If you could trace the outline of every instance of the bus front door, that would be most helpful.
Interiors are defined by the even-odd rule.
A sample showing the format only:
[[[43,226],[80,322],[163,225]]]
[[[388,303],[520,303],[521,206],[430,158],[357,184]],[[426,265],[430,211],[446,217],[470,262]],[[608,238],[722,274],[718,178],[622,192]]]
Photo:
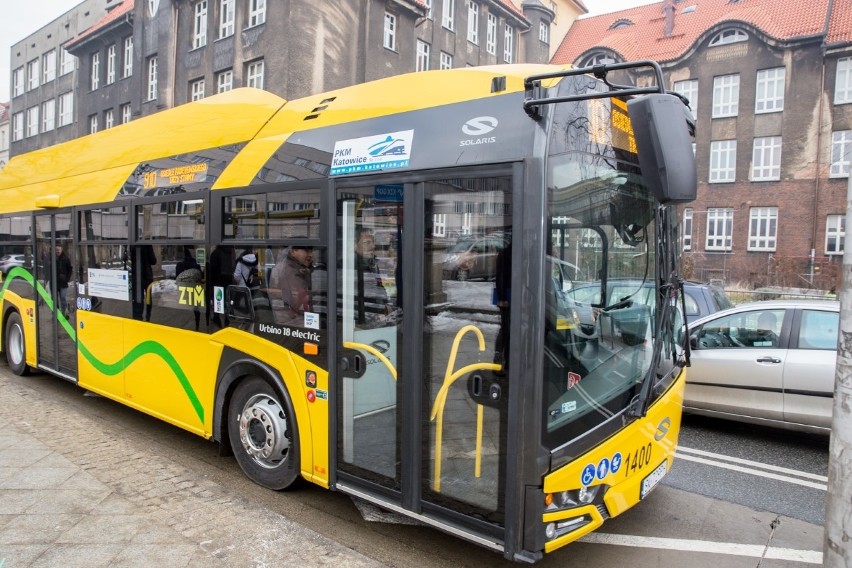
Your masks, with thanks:
[[[49,370],[73,381],[77,381],[76,310],[76,280],[74,276],[74,253],[71,235],[71,213],[66,213],[52,214],[36,214],[34,227],[36,251],[34,284],[37,298],[37,362],[39,367]]]
[[[370,496],[381,504],[390,503],[414,514],[444,515],[450,510],[454,527],[464,516],[470,519],[469,528],[483,532],[483,520],[490,526],[494,542],[501,540],[505,523],[505,507],[508,388],[508,289],[510,266],[512,173],[479,175],[474,171],[467,178],[431,179],[403,184],[384,177],[337,186],[337,237],[340,244],[337,284],[338,342],[337,486]]]

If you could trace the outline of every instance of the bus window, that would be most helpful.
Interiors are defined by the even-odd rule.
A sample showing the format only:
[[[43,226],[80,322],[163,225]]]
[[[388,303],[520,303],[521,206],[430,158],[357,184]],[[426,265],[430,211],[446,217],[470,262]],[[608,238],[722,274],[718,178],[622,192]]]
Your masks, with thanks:
[[[432,181],[425,184],[426,206],[424,214],[426,233],[423,261],[425,310],[422,336],[426,410],[423,422],[424,499],[457,510],[466,509],[495,522],[502,522],[504,513],[500,490],[505,484],[505,472],[499,464],[505,463],[509,362],[509,317],[512,292],[510,288],[512,237],[512,180],[509,175]],[[496,364],[497,371],[485,368],[450,386],[446,378],[462,366]],[[480,351],[479,335],[484,341],[484,351]],[[478,426],[477,417],[481,412],[482,422]],[[478,432],[483,442],[477,446]]]

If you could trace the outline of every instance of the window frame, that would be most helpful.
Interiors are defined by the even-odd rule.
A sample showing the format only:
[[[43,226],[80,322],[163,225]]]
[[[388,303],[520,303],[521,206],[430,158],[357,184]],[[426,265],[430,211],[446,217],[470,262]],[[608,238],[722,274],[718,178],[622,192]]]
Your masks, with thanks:
[[[158,98],[158,59],[156,54],[149,57],[147,63],[146,100],[146,102],[156,101]]]
[[[786,68],[782,66],[769,69],[759,70],[756,75],[755,102],[755,114],[762,114],[767,113],[780,112],[784,110],[784,104],[786,81]]]
[[[852,57],[846,57],[837,59],[835,74],[834,103],[836,105],[852,103]]]
[[[235,31],[235,0],[220,0],[219,7],[219,16],[218,39],[223,39],[234,35]]]
[[[472,0],[468,0],[467,41],[475,45],[479,45],[479,21],[480,7],[478,3]]]
[[[431,47],[429,43],[417,38],[416,43],[416,53],[415,72],[429,71],[429,62]]]
[[[264,59],[260,58],[246,63],[246,86],[260,89],[264,89],[265,79],[265,64]]]
[[[845,230],[845,215],[828,215],[826,218],[825,241],[825,255],[842,255],[844,252]],[[830,243],[834,244],[834,248],[830,248]]]
[[[19,141],[24,139],[24,112],[20,111],[12,114],[11,121],[11,128],[12,134],[11,138],[13,142]]]
[[[58,123],[58,127],[70,125],[74,123],[74,91],[69,91],[59,95]]]
[[[217,90],[217,94],[229,91],[233,89],[233,69],[228,69],[219,72],[216,74]],[[223,78],[227,77],[227,83],[223,82]],[[227,88],[223,88],[223,86],[227,86]]]
[[[132,76],[133,66],[133,35],[124,38],[123,47],[123,61],[122,78],[127,78]]]
[[[12,83],[13,83],[12,97],[16,97],[24,94],[26,88],[25,73],[25,69],[24,65],[14,69],[12,75],[13,79]]]
[[[29,91],[33,90],[39,86],[40,74],[40,59],[38,57],[26,63],[26,90]]]
[[[673,91],[686,97],[689,101],[692,114],[694,119],[697,119],[697,104],[699,92],[699,79],[687,79],[685,80],[673,82],[672,89]]]
[[[56,50],[55,48],[48,51],[42,55],[42,84],[52,81],[56,78]]]
[[[396,15],[386,11],[384,12],[383,27],[383,47],[392,51],[396,51],[396,24],[397,20]]]
[[[782,136],[768,136],[766,137],[756,137],[753,141],[753,149],[751,175],[751,182],[772,181],[779,181],[781,178],[781,172]]]
[[[513,62],[514,56],[514,28],[507,23],[504,28],[504,46],[503,61],[510,64]]]
[[[196,49],[207,46],[207,21],[208,17],[207,8],[207,0],[197,0],[193,5],[193,22],[192,43],[192,49]]]
[[[770,206],[766,207],[754,207],[750,208],[749,217],[749,230],[747,250],[751,251],[768,252],[774,252],[777,248],[778,222],[778,207]]]
[[[266,20],[266,11],[267,9],[266,0],[249,0],[248,23],[249,28],[255,27],[264,24]]]
[[[43,102],[41,106],[42,108],[41,114],[42,126],[42,132],[48,132],[55,129],[56,115],[56,98],[52,98]]]
[[[708,208],[707,213],[707,223],[705,235],[705,251],[711,251],[728,252],[732,251],[733,223],[733,208]],[[721,228],[721,232],[717,233],[715,232]],[[711,239],[715,242],[711,245]],[[713,233],[711,235],[711,229],[713,229]]]
[[[740,73],[714,76],[713,91],[712,118],[722,118],[738,116],[738,104],[740,85]]]
[[[852,130],[832,131],[831,153],[829,173],[829,178],[841,178],[848,177],[852,171]]]
[[[25,114],[26,118],[25,127],[25,139],[39,135],[39,129],[40,105],[35,105],[26,109]]]
[[[442,10],[442,27],[452,32],[456,31],[454,30],[454,24],[455,0],[444,0]]]
[[[717,140],[711,141],[708,179],[708,183],[732,183],[736,181],[737,140]],[[721,161],[725,162],[724,166]]]
[[[440,54],[439,69],[444,70],[453,68],[453,56],[447,52],[441,51]]]
[[[497,16],[489,11],[487,18],[486,45],[486,52],[492,55],[496,55],[497,40],[498,20]]]
[[[692,242],[693,220],[694,212],[693,208],[688,207],[683,210],[682,233],[682,250],[687,251],[692,251]]]

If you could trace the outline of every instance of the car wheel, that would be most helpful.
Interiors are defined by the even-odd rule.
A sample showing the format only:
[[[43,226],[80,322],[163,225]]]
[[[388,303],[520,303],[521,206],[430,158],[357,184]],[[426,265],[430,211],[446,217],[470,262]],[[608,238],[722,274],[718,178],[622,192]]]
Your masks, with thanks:
[[[8,318],[5,331],[5,349],[6,357],[10,370],[15,374],[20,376],[27,375],[31,369],[26,362],[26,350],[24,333],[20,316],[17,312],[12,312]]]
[[[469,278],[469,270],[463,268],[459,268],[456,272],[456,280],[461,281],[467,281]]]
[[[238,385],[231,398],[228,414],[228,433],[231,447],[242,470],[255,483],[274,490],[284,489],[292,485],[299,475],[298,433],[293,408],[288,396],[283,391],[279,394],[271,385],[261,378],[256,376],[247,378]]]

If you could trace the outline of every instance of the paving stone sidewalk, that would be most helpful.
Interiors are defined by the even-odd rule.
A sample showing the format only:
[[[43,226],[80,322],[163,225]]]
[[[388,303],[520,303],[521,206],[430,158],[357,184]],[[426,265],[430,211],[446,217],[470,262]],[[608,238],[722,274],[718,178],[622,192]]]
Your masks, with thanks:
[[[36,392],[2,379],[7,370],[0,367],[0,568],[45,567],[176,567],[199,568],[219,565],[233,567],[323,566],[346,567],[374,567],[383,565],[261,506],[229,493],[226,488],[157,456],[140,451],[133,441],[113,435],[105,426],[43,398]]]

